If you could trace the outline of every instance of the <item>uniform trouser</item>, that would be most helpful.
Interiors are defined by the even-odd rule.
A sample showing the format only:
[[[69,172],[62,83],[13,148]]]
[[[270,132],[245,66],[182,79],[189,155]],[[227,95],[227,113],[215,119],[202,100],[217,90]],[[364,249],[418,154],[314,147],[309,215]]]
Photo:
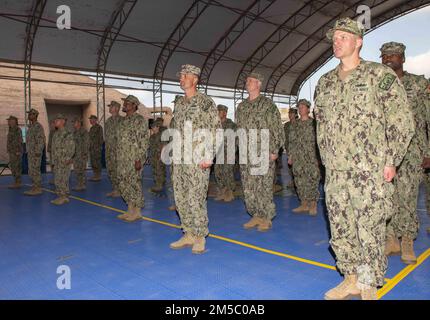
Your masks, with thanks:
[[[17,155],[14,153],[9,153],[9,165],[12,174],[16,181],[21,179],[22,166],[21,161],[21,155]]]
[[[106,164],[108,176],[111,181],[113,190],[119,190],[118,169],[118,164],[117,160],[116,153],[112,151],[108,152],[106,152]]]
[[[203,170],[196,164],[186,165],[179,164],[177,165],[173,165],[174,168],[172,176],[173,180],[174,196],[176,205],[181,221],[181,226],[184,232],[189,233],[194,236],[203,237],[207,236],[209,232],[208,227],[208,223],[207,204],[206,200],[207,196],[209,181],[209,169]]]
[[[273,179],[275,172],[275,162],[270,160],[268,171],[263,175],[253,175],[251,174],[249,165],[241,165],[241,177],[244,196],[246,208],[249,214],[253,216],[265,219],[271,220],[276,216],[275,205],[273,199]]]
[[[169,166],[170,176],[170,180],[167,186],[166,191],[167,189],[167,194],[170,206],[176,206],[174,197],[173,182],[173,173],[172,175],[173,170],[172,169],[172,165]]]
[[[56,189],[56,194],[59,196],[66,196],[70,193],[69,186],[69,180],[71,168],[71,164],[68,165],[64,164],[55,163],[54,170],[55,170],[54,175],[54,181]]]
[[[292,165],[288,165],[288,170],[287,168],[288,173],[291,178],[291,180],[294,184],[294,176],[293,172]]]
[[[128,206],[133,206],[139,208],[144,208],[144,198],[142,188],[142,169],[138,171],[135,168],[135,164],[133,160],[128,163],[121,163],[119,162],[118,171],[119,191],[123,199],[124,199]],[[141,162],[144,163],[144,161]]]
[[[403,162],[399,168],[396,176],[394,179],[395,192],[393,198],[393,214],[387,225],[387,234],[399,237],[406,237],[410,239],[414,239],[417,237],[419,228],[419,222],[417,212],[417,206],[419,187],[422,176],[422,169],[420,165],[421,164],[413,165],[407,162]]]
[[[301,201],[318,201],[320,195],[319,192],[320,173],[319,168],[317,164],[313,165],[306,163],[300,163],[294,162],[292,168],[293,174],[295,178],[294,180],[298,196]]]
[[[160,160],[156,159],[152,159],[151,162],[153,177],[153,178],[155,185],[160,187],[164,186],[166,179],[166,165]]]
[[[383,178],[383,170],[370,172],[366,171],[339,171],[327,169],[325,186],[326,202],[330,224],[331,234],[330,244],[336,256],[337,266],[341,273],[345,275],[357,274],[360,283],[372,286],[382,286],[384,282],[384,277],[387,267],[387,259],[384,253],[385,243],[387,214],[392,208],[391,198],[395,187],[392,183],[386,183]]]
[[[95,174],[101,174],[101,160],[102,156],[101,151],[101,147],[99,148],[90,150],[90,159],[92,168]]]
[[[41,163],[42,155],[38,156],[36,156],[33,154],[28,154],[28,161],[29,175],[32,180],[33,187],[37,188],[41,188],[42,181],[41,170]]]
[[[88,160],[87,156],[80,158],[74,158],[73,161],[74,172],[75,172],[78,185],[79,186],[84,186],[85,188],[86,182],[86,177],[85,172]]]
[[[427,213],[430,214],[430,173],[428,172],[424,172],[423,174],[422,181],[424,182],[426,190],[426,205]]]
[[[215,171],[215,176],[217,184],[220,189],[227,188],[233,191],[234,191],[235,187],[234,170],[234,164],[215,164],[214,173]]]

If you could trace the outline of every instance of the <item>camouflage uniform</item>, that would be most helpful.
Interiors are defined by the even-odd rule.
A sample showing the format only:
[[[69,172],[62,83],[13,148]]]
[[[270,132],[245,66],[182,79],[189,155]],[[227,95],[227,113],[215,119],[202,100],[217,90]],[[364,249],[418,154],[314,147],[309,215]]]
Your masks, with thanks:
[[[56,188],[56,192],[59,197],[67,197],[69,190],[69,180],[71,167],[71,163],[66,163],[72,159],[75,152],[75,143],[74,138],[72,133],[65,128],[57,129],[57,130],[52,140],[51,160],[54,165],[55,170],[54,174],[54,179]],[[60,115],[56,119],[65,117]]]
[[[312,118],[304,121],[298,119],[291,127],[289,137],[289,158],[293,161],[292,168],[294,179],[298,195],[301,201],[317,201],[319,198],[319,190],[318,190],[320,178],[319,164],[318,164],[315,126],[315,122]]]
[[[315,90],[315,112],[317,123],[317,139],[322,162],[326,168],[325,193],[331,232],[331,245],[336,255],[337,265],[341,273],[345,275],[358,274],[358,283],[372,287],[383,286],[387,265],[387,259],[384,253],[387,215],[390,211],[391,198],[394,188],[393,184],[384,182],[383,171],[385,166],[398,166],[401,162],[414,132],[414,124],[405,91],[395,73],[389,68],[380,64],[361,60],[357,68],[351,72],[343,82],[339,77],[339,66],[321,77]]]
[[[76,175],[77,180],[78,188],[85,188],[86,184],[86,176],[85,172],[87,165],[88,161],[89,149],[89,135],[87,131],[82,127],[78,130],[75,130],[73,134],[75,145],[75,153],[73,159],[73,165],[74,171]]]
[[[41,168],[41,161],[43,152],[45,147],[46,139],[43,126],[37,121],[32,124],[29,124],[28,130],[26,136],[26,148],[28,156],[28,160],[29,174],[32,180],[34,188],[41,188],[42,183]],[[28,113],[36,113],[38,116],[38,111],[31,109]]]
[[[278,154],[279,149],[285,144],[285,138],[279,110],[272,100],[261,95],[251,101],[247,99],[241,102],[237,108],[235,120],[236,118],[237,129],[245,129],[248,134],[250,128],[259,130],[264,129],[269,130],[270,141],[269,150],[269,154]],[[275,206],[273,199],[273,185],[275,170],[275,161],[270,161],[267,173],[260,175],[252,175],[251,172],[252,165],[248,163],[240,165],[244,197],[247,210],[251,216],[267,220],[271,220],[276,216]],[[260,141],[261,137],[258,133],[257,150],[260,150]]]
[[[112,184],[113,190],[119,190],[119,183],[117,173],[118,161],[117,163],[118,133],[119,127],[123,117],[119,115],[117,116],[111,116],[105,123],[105,152],[107,172]]]
[[[220,151],[224,153],[224,164],[215,164],[214,170],[216,179],[218,186],[218,188],[222,189],[227,188],[233,192],[235,188],[234,169],[234,164],[227,164],[227,137],[224,140],[224,149]],[[234,131],[236,130],[236,125],[231,119],[227,118],[224,122],[221,123],[223,130],[230,129]]]
[[[90,157],[91,165],[93,169],[95,176],[98,177],[101,175],[101,160],[102,156],[103,136],[103,128],[97,123],[91,127],[89,131],[90,151]]]
[[[146,158],[146,154],[149,143],[149,134],[148,121],[141,115],[136,112],[130,115],[125,116],[119,124],[118,133],[117,158],[119,189],[121,195],[129,207],[130,206],[140,208],[144,208],[144,199],[142,189],[142,170],[138,171],[135,168],[135,161],[140,160],[143,169]]]
[[[22,137],[22,133],[20,128],[18,125],[14,127],[9,127],[7,138],[7,151],[9,155],[9,165],[12,174],[15,179],[15,181],[20,183],[21,181],[22,163],[21,165],[22,147],[23,142]],[[17,124],[17,118],[12,116],[8,119],[15,119]]]
[[[161,152],[163,147],[165,143],[161,141],[161,137],[162,133],[165,129],[165,127],[162,127],[162,123],[157,122],[156,125],[159,126],[159,132],[151,135],[149,140],[150,162],[152,169],[153,177],[156,189],[162,189],[165,184],[166,178],[166,166],[161,160]]]
[[[184,156],[182,153],[181,164],[173,163],[173,170],[172,174],[175,202],[181,221],[181,226],[184,232],[196,237],[204,237],[208,235],[208,220],[206,200],[208,189],[210,169],[201,169],[198,164],[184,164]],[[197,92],[198,93],[189,99],[181,97],[176,100],[174,110],[174,123],[172,127],[180,132],[182,140],[184,142],[184,125],[186,121],[192,122],[193,133],[199,129],[208,129],[215,139],[216,132],[221,126],[214,101],[204,94]]]

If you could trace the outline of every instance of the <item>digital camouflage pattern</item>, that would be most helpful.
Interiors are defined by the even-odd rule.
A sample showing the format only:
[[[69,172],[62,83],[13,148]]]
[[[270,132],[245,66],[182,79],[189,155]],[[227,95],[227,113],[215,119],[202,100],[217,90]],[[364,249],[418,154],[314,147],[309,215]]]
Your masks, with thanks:
[[[340,65],[320,78],[315,93],[315,114],[317,122],[317,138],[321,159],[326,168],[325,193],[331,232],[331,245],[335,253],[339,269],[343,275],[357,273],[360,283],[375,287],[382,286],[387,263],[384,253],[387,215],[393,210],[391,196],[394,190],[393,184],[384,182],[383,171],[385,166],[396,166],[400,165],[415,130],[412,112],[408,104],[406,93],[400,81],[391,69],[381,64],[361,60],[359,65],[343,82],[338,76]]]
[[[86,185],[86,176],[85,171],[87,166],[89,154],[89,134],[82,126],[80,129],[73,132],[73,136],[75,144],[75,153],[73,159],[73,165],[74,171],[76,175],[78,186],[84,188]]]
[[[45,147],[46,139],[43,127],[40,123],[36,121],[35,123],[29,125],[26,135],[26,147],[28,158],[29,174],[32,180],[33,187],[37,188],[41,188],[42,179],[41,172],[41,162],[43,151]]]
[[[162,149],[166,142],[161,141],[161,136],[165,128],[166,127],[160,127],[159,132],[151,135],[149,143],[150,159],[150,163],[152,167],[153,172],[153,177],[156,188],[161,188],[164,186],[166,179],[166,166],[161,160],[161,153]]]
[[[224,139],[224,146],[223,150],[218,151],[220,152],[224,152],[224,164],[215,164],[214,171],[217,184],[220,189],[227,188],[230,190],[234,191],[235,188],[234,169],[235,164],[227,164],[227,138]],[[223,130],[230,129],[234,131],[236,130],[236,125],[230,118],[226,118],[224,122],[221,122],[221,127],[222,125]]]
[[[237,107],[235,119],[236,119],[237,129],[245,129],[248,133],[250,129],[265,129],[269,130],[269,152],[272,154],[278,154],[279,149],[285,144],[285,137],[282,123],[280,113],[276,105],[268,98],[261,95],[252,101],[247,99],[241,102]],[[251,175],[251,164],[241,164],[240,166],[243,191],[247,210],[250,215],[269,220],[273,219],[276,215],[275,206],[273,199],[273,184],[275,172],[275,162],[270,160],[269,169],[265,175]],[[261,150],[261,137],[259,133],[257,136],[257,150]]]
[[[72,133],[65,128],[60,128],[62,129],[58,129],[52,139],[51,161],[54,165],[54,181],[56,189],[57,196],[66,196],[69,192],[69,180],[72,161],[73,156],[75,152],[75,143],[74,138]]]
[[[422,178],[423,170],[421,166],[424,157],[430,157],[430,147],[427,135],[427,131],[430,126],[430,119],[429,115],[430,105],[427,91],[428,81],[423,77],[405,72],[401,80],[406,91],[409,103],[412,110],[415,122],[415,133],[408,148],[405,156],[398,170],[394,182],[396,189],[393,199],[394,205],[394,211],[393,216],[387,227],[387,234],[399,237],[406,237],[410,239],[414,239],[418,236],[419,222],[417,214],[417,206],[419,187]]]
[[[209,232],[208,227],[207,205],[206,201],[208,189],[210,169],[201,169],[198,164],[182,164],[172,164],[173,171],[172,173],[175,202],[181,221],[181,226],[183,231],[197,237],[203,237],[207,236]],[[176,101],[173,114],[174,116],[174,122],[171,127],[179,131],[183,142],[184,140],[184,126],[186,121],[192,121],[193,135],[197,129],[209,129],[215,141],[216,132],[221,126],[217,111],[216,105],[212,99],[203,93],[197,92],[198,93],[189,99],[185,97],[179,97]],[[215,156],[215,145],[214,143],[213,153]],[[182,161],[184,160],[182,155]]]
[[[118,135],[117,155],[119,190],[122,197],[129,206],[140,208],[144,208],[144,199],[142,189],[142,170],[146,159],[146,155],[149,144],[149,133],[148,122],[144,117],[137,113],[133,113],[124,117],[119,126]],[[141,161],[142,169],[138,171],[135,168],[135,161]]]
[[[317,154],[316,133],[316,125],[314,119],[309,119],[304,121],[298,120],[291,126],[289,144],[289,157],[292,161],[292,169],[298,196],[301,201],[318,201],[319,197],[319,189],[320,173]]]
[[[123,117],[119,115],[115,116],[112,116],[107,119],[105,123],[105,156],[106,162],[107,172],[112,184],[113,190],[119,190],[119,184],[117,170],[118,166],[117,157],[118,141],[118,137],[119,127]]]
[[[102,156],[103,134],[103,129],[100,124],[97,123],[91,127],[89,131],[90,151],[90,155],[91,165],[95,174],[100,176],[101,172],[102,166],[101,162]]]
[[[22,169],[21,159],[22,155],[23,145],[22,133],[19,125],[14,127],[9,127],[7,138],[7,151],[9,155],[9,165],[12,174],[16,181],[20,181],[21,177]]]

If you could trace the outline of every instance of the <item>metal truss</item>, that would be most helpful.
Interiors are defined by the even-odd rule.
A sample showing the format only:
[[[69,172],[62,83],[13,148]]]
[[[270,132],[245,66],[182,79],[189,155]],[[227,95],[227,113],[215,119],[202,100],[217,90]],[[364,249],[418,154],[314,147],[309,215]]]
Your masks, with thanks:
[[[204,89],[207,94],[209,79],[215,67],[220,60],[226,53],[248,28],[248,27],[260,17],[276,0],[254,0],[239,16],[230,27],[218,41],[208,54],[201,69],[200,81],[199,86]]]
[[[234,105],[236,106],[239,101],[244,99],[243,98],[247,75],[260,65],[263,60],[289,35],[312,16],[324,7],[332,2],[328,0],[320,0],[316,1],[308,1],[279,26],[248,58],[242,66],[240,71],[238,74],[235,85],[234,98]]]
[[[211,4],[212,0],[206,2],[202,0],[195,0],[180,21],[165,43],[159,55],[154,69],[153,78],[153,107],[162,106],[162,102],[163,82],[165,70],[170,59],[178,46],[202,14],[209,6]]]
[[[24,60],[24,101],[25,121],[25,125],[28,125],[27,111],[29,111],[31,107],[31,79],[32,57],[34,42],[36,35],[44,9],[46,5],[47,0],[36,0],[32,10],[32,14],[29,18],[26,29],[25,53]]]
[[[105,120],[105,80],[106,68],[110,52],[120,31],[127,20],[131,12],[136,4],[137,0],[124,0],[119,3],[118,8],[113,13],[108,25],[105,29],[98,52],[96,75],[96,86],[97,108],[97,115],[100,124],[104,126]]]
[[[372,18],[372,24],[373,26],[369,32],[374,30],[391,21],[410,12],[418,10],[426,6],[430,5],[430,0],[412,0],[402,4],[383,13],[376,17]],[[316,60],[305,69],[297,79],[293,85],[291,90],[292,94],[298,94],[300,91],[302,86],[306,81],[310,77],[331,58],[333,54],[330,46],[317,60]],[[371,8],[376,6],[376,3],[380,3],[382,1],[373,1],[374,3]]]

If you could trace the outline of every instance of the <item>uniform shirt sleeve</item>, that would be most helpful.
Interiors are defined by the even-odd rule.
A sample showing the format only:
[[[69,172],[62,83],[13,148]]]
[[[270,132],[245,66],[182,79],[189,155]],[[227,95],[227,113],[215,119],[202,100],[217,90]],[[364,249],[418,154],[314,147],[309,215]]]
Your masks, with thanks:
[[[324,116],[324,111],[322,106],[319,101],[320,97],[321,87],[323,84],[322,79],[320,79],[316,87],[314,95],[314,102],[315,106],[314,109],[316,124],[316,137],[317,143],[320,153],[321,161],[324,166],[325,161],[324,160],[326,152],[325,140],[326,124],[326,120]]]
[[[280,113],[276,105],[272,101],[269,110],[269,115],[268,113],[270,128],[269,126],[270,136],[270,144],[269,148],[271,154],[278,154],[279,150],[285,143],[285,134],[282,123]]]

